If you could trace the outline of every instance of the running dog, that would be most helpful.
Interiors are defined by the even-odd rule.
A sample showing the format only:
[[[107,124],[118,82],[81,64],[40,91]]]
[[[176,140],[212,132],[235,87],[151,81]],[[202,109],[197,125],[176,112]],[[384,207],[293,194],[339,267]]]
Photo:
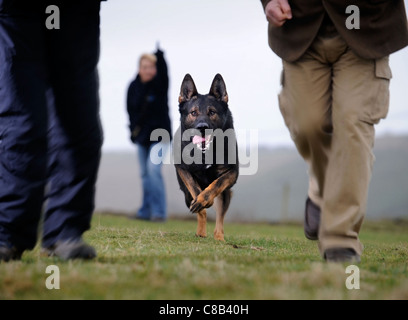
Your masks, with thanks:
[[[198,93],[192,77],[187,73],[182,82],[179,99],[179,108],[181,124],[180,129],[182,138],[178,146],[182,155],[180,163],[175,164],[177,177],[181,189],[184,193],[186,204],[190,211],[197,214],[198,225],[196,235],[202,237],[207,237],[206,226],[206,209],[214,204],[216,213],[216,224],[214,232],[214,239],[224,241],[224,218],[230,204],[232,194],[231,188],[236,182],[239,174],[238,153],[232,115],[228,106],[228,96],[223,78],[219,73],[215,76],[208,94],[202,95]]]

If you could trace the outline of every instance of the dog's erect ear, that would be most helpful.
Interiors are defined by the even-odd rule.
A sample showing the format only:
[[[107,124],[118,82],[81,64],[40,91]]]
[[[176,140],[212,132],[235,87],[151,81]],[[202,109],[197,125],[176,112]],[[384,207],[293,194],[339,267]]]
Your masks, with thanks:
[[[209,94],[213,96],[218,100],[228,103],[228,96],[225,83],[221,75],[217,74],[214,79],[211,86]]]
[[[179,98],[179,102],[180,104],[184,102],[189,101],[192,97],[197,95],[198,93],[196,87],[192,78],[190,74],[186,74],[183,80],[181,87]]]

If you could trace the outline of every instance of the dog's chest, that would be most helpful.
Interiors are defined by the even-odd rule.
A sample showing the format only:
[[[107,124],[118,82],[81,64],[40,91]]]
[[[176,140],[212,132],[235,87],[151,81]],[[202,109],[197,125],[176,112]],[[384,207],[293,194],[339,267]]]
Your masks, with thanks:
[[[215,166],[211,166],[207,168],[206,169],[207,165],[203,165],[203,166],[202,170],[196,171],[193,174],[194,177],[196,181],[197,181],[201,188],[205,188],[218,178],[218,173],[216,169],[215,171]]]

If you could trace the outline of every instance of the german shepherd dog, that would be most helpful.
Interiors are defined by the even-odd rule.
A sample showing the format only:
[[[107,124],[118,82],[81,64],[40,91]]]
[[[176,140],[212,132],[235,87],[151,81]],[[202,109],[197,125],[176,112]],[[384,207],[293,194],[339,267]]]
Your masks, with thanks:
[[[233,118],[228,106],[228,96],[223,78],[220,74],[216,75],[212,83],[209,94],[202,95],[198,93],[192,77],[187,73],[182,83],[179,99],[179,109],[181,117],[180,131],[183,138],[187,130],[189,134],[187,139],[181,139],[181,152],[185,153],[198,155],[195,159],[201,160],[192,163],[182,158],[179,164],[175,164],[178,182],[185,195],[185,202],[190,211],[197,214],[198,225],[196,235],[202,237],[207,237],[206,226],[206,209],[214,204],[216,213],[216,224],[214,232],[214,239],[224,241],[224,217],[229,206],[232,194],[230,188],[236,183],[239,172],[237,145],[233,125]],[[228,137],[224,135],[219,136],[214,132],[231,133]],[[232,151],[235,161],[229,162]]]

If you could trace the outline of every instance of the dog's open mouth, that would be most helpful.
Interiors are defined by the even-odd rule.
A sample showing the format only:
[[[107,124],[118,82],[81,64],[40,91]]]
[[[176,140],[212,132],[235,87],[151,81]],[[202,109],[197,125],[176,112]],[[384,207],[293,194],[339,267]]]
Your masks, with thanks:
[[[195,135],[192,140],[193,144],[195,144],[199,150],[200,150],[204,153],[209,150],[211,144],[213,140],[213,135],[205,135],[203,136]]]

